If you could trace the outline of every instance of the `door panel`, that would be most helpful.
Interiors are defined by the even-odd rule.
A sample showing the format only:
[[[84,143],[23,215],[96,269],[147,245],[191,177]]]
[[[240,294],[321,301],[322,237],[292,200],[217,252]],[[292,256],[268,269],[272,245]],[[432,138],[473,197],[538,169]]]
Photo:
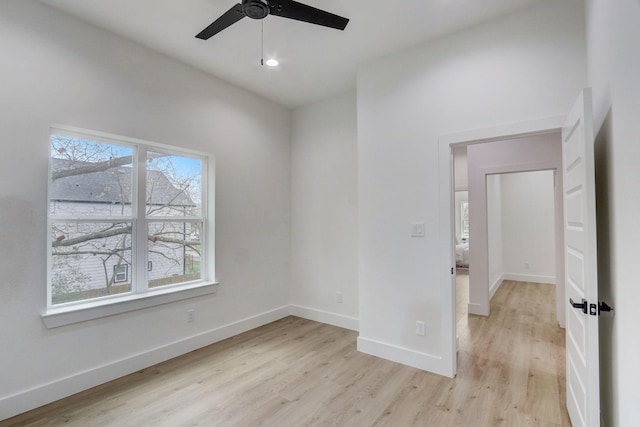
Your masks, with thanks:
[[[598,304],[597,283],[594,157],[591,93],[590,89],[585,89],[579,97],[567,119],[562,131],[563,151],[563,171],[565,254],[567,321],[566,329],[567,389],[567,407],[573,425],[577,427],[591,427],[600,426],[599,385],[598,316],[590,314],[590,306],[585,310],[572,306],[569,301],[579,304],[586,300],[588,304]]]

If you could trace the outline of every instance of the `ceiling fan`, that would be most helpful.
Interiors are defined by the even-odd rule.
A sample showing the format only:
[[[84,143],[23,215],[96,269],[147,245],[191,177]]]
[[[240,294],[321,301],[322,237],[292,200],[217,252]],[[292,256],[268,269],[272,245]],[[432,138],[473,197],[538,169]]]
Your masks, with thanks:
[[[208,39],[246,16],[253,19],[262,19],[269,15],[273,15],[336,29],[343,30],[349,21],[349,19],[291,0],[242,0],[242,2],[235,5],[211,24],[195,36],[204,40]]]

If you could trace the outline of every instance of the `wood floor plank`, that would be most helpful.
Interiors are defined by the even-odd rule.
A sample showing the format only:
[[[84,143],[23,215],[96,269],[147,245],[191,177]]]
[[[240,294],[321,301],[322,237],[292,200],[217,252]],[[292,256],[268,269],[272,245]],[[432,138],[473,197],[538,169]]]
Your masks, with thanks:
[[[0,423],[0,427],[89,426],[219,426],[223,427],[376,426],[570,426],[565,406],[565,376],[564,331],[557,326],[554,309],[555,289],[550,285],[505,281],[492,300],[490,318],[468,315],[465,284],[468,276],[459,274],[457,322],[459,345],[457,378],[450,379],[361,353],[356,350],[356,332],[295,317],[289,317],[26,413]]]

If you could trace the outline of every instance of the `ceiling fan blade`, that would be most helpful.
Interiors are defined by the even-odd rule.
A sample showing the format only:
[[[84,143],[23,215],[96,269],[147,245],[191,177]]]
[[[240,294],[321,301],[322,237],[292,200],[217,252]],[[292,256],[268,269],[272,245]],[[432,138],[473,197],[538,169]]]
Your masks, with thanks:
[[[196,38],[206,40],[221,31],[243,18],[245,17],[242,8],[242,6],[239,2],[198,34],[197,33]]]
[[[270,4],[270,14],[273,15],[296,20],[323,26],[337,29],[344,30],[349,20],[349,19],[291,0],[278,0]]]

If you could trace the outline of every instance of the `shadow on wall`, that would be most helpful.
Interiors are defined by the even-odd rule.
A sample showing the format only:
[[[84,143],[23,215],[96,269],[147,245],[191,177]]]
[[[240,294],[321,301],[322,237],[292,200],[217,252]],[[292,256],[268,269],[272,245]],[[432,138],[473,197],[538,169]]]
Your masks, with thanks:
[[[605,301],[614,307],[615,284],[612,276],[611,237],[610,229],[611,207],[609,201],[609,190],[611,186],[610,167],[611,159],[610,155],[611,131],[611,109],[610,107],[604,121],[595,138],[595,164],[597,232],[598,286],[599,301]],[[614,402],[618,399],[613,395],[614,391],[613,379],[619,376],[619,372],[614,372],[613,359],[613,338],[614,316],[604,313],[599,319],[600,386],[601,414],[606,425],[614,426]]]

